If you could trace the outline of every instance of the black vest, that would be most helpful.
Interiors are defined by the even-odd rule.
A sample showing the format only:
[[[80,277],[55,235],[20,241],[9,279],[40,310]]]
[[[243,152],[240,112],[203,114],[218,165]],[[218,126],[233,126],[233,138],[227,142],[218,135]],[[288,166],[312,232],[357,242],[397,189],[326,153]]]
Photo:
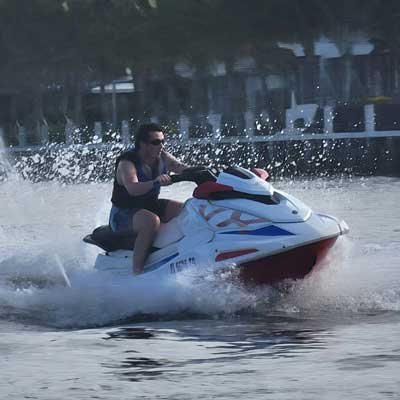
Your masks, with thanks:
[[[113,205],[119,208],[129,209],[134,208],[147,209],[157,201],[160,192],[160,188],[154,188],[142,195],[134,196],[130,195],[124,186],[119,184],[117,180],[117,171],[118,165],[121,160],[127,160],[133,163],[137,171],[138,182],[144,182],[152,180],[161,174],[167,173],[165,163],[161,158],[160,165],[156,165],[152,170],[152,176],[150,177],[145,174],[139,157],[136,150],[134,148],[133,150],[129,150],[123,153],[117,158],[116,162],[112,196],[111,200]]]

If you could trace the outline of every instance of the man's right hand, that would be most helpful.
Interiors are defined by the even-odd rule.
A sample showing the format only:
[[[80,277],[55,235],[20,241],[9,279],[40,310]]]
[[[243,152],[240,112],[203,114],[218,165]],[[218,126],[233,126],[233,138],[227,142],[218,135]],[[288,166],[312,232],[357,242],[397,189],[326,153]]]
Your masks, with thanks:
[[[166,174],[163,174],[159,176],[154,180],[159,182],[161,186],[167,186],[172,184],[172,181],[170,176]]]

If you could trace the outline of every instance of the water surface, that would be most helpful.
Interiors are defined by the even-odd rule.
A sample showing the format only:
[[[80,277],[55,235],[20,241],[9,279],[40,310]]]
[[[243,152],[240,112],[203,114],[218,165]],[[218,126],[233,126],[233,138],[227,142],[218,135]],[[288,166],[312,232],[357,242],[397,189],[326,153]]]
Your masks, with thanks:
[[[322,268],[292,287],[279,290],[266,287],[251,291],[212,277],[199,281],[194,274],[181,275],[167,283],[157,282],[133,291],[131,286],[114,288],[106,278],[92,270],[97,248],[83,244],[81,238],[95,227],[107,221],[111,185],[107,183],[67,185],[50,182],[33,184],[16,178],[0,184],[0,339],[1,397],[14,400],[26,398],[49,399],[133,399],[213,399],[330,399],[349,398],[372,399],[398,398],[400,394],[400,265],[400,214],[398,207],[400,179],[374,177],[370,178],[284,181],[274,182],[275,186],[297,196],[317,211],[327,212],[346,220],[352,230],[348,236],[340,239]],[[162,196],[186,199],[191,195],[193,185],[181,183],[165,189]],[[65,286],[62,268],[72,280],[72,288]]]

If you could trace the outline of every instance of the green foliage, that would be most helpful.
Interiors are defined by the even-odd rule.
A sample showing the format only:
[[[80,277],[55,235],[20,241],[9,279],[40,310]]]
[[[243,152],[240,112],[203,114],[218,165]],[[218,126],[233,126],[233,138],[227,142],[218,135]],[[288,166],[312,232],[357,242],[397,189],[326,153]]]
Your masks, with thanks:
[[[396,1],[373,0],[366,2],[359,0],[254,0],[247,2],[239,0],[19,0],[1,0],[0,5],[0,49],[3,62],[0,67],[0,71],[7,82],[13,85],[28,85],[39,80],[44,84],[61,81],[67,76],[73,74],[83,80],[90,79],[103,80],[123,73],[126,67],[163,69],[181,59],[199,65],[206,65],[215,60],[230,60],[242,55],[252,55],[262,60],[270,50],[276,48],[276,42],[301,41],[309,50],[314,39],[322,34],[337,35],[346,27],[356,31],[361,27],[380,39],[398,41],[400,37],[399,25],[400,3]]]

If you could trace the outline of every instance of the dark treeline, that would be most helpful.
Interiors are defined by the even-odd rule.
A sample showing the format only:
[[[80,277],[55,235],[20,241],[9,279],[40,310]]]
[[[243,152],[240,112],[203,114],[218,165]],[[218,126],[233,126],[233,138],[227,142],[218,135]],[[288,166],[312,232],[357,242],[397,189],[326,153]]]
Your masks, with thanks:
[[[132,73],[135,86],[134,108],[144,114],[151,111],[154,94],[146,91],[146,80],[150,74],[156,74],[166,81],[176,78],[173,71],[177,63],[181,62],[194,67],[198,78],[196,82],[201,82],[201,76],[213,62],[223,62],[226,67],[227,97],[234,82],[234,75],[230,74],[236,59],[252,56],[261,75],[273,70],[286,71],[292,67],[294,54],[278,46],[278,42],[299,43],[305,47],[305,57],[313,56],[315,40],[323,35],[339,43],[352,34],[362,32],[380,49],[397,55],[400,43],[400,2],[393,0],[269,0],[146,0],[0,0],[0,95],[1,99],[0,118],[3,124],[22,120],[26,126],[33,126],[45,116],[55,124],[63,116],[73,119],[77,125],[83,123],[83,100],[89,88],[96,84],[102,87],[111,81]],[[110,107],[103,92],[99,115],[92,117],[104,121],[110,120]],[[193,99],[187,99],[195,107],[202,107]],[[179,82],[174,82],[174,91],[179,93]]]

